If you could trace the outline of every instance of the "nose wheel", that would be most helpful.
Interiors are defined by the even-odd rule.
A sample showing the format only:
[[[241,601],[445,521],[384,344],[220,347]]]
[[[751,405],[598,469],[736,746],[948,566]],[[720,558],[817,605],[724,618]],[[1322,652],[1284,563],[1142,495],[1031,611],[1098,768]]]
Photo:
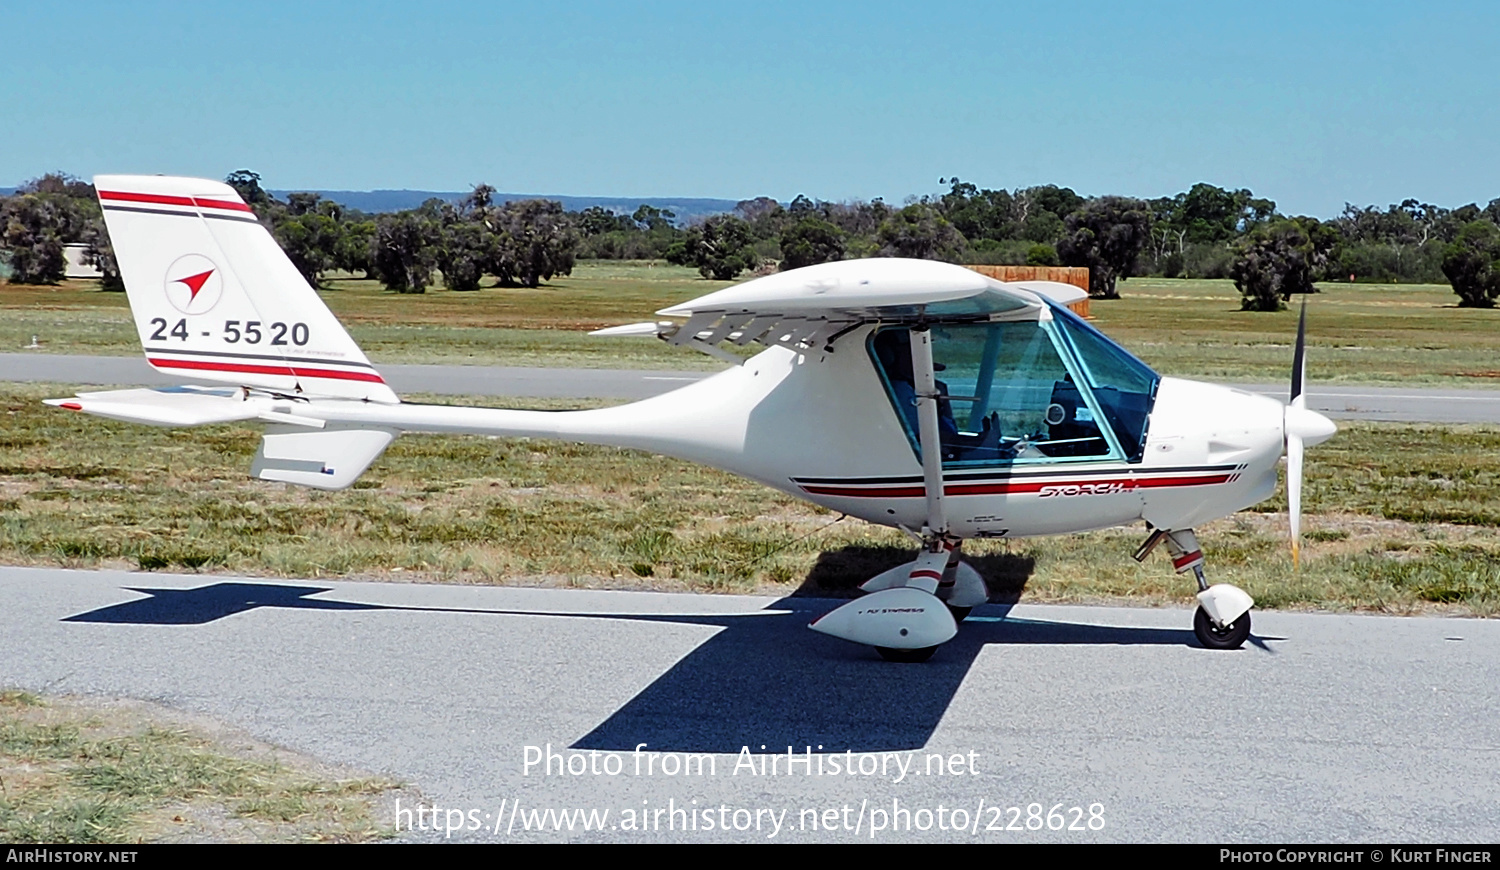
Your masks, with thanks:
[[[1246,612],[1227,625],[1217,625],[1202,606],[1196,609],[1194,620],[1194,632],[1200,644],[1205,648],[1219,650],[1239,649],[1249,637],[1251,630],[1251,615]]]

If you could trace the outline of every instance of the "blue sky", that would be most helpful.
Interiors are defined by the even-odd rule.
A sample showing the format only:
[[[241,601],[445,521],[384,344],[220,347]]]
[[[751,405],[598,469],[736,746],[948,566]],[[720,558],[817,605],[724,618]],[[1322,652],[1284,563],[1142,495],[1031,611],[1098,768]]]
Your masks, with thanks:
[[[1500,40],[1500,4],[1347,2],[1172,3],[715,2],[547,3],[37,3],[0,1],[0,186],[57,169],[84,176],[110,171],[221,176],[245,166],[274,188],[461,190],[483,180],[504,191],[611,196],[887,198],[938,191],[938,177],[955,175],[989,188],[1058,183],[1088,194],[1165,195],[1200,181],[1255,190],[1289,212],[1331,217],[1348,201],[1384,205],[1410,196],[1450,207],[1500,197],[1500,83],[1493,57]]]

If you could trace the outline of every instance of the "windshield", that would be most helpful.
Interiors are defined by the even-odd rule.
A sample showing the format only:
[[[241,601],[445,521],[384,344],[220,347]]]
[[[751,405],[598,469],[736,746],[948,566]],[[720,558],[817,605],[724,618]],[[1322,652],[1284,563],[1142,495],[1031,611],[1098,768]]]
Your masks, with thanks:
[[[1131,461],[1139,460],[1144,450],[1149,416],[1160,378],[1153,370],[1069,310],[1048,300],[1057,330],[1070,346],[1087,384],[1101,408],[1105,418]]]

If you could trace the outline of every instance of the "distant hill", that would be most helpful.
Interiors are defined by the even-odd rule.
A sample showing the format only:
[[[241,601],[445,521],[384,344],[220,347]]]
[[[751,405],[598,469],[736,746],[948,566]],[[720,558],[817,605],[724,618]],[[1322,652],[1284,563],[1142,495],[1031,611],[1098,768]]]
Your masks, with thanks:
[[[604,197],[495,193],[495,202],[503,202],[528,199],[546,199],[560,202],[566,211],[580,211],[590,207],[599,206],[619,213],[633,213],[642,203],[673,212],[680,223],[694,219],[733,211],[737,201],[724,199],[665,197]],[[407,190],[360,191],[322,190],[310,191],[347,207],[371,213],[398,211],[415,208],[432,197],[453,203],[467,196],[469,192],[450,192]],[[271,195],[284,200],[290,190],[270,190]]]
[[[501,202],[529,199],[546,199],[560,202],[566,211],[581,211],[589,207],[598,206],[620,213],[633,213],[642,203],[673,212],[679,223],[733,211],[737,201],[724,199],[668,197],[601,197],[497,193],[494,200]],[[453,203],[467,196],[468,192],[448,192],[409,190],[360,191],[327,190],[309,191],[348,207],[371,213],[398,211],[414,208],[432,197]],[[16,193],[17,187],[0,187],[0,197]],[[285,199],[290,190],[271,190],[271,194],[279,199]]]

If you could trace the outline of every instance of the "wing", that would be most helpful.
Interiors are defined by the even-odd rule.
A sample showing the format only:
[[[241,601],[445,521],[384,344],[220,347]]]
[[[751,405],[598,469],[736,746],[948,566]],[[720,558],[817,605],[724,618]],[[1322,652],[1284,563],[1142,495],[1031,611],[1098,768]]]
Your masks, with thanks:
[[[726,340],[741,346],[755,342],[786,347],[799,352],[821,347],[828,348],[843,334],[864,323],[971,322],[981,320],[1036,319],[1045,305],[1040,294],[1026,287],[1000,282],[963,267],[938,261],[884,258],[826,263],[763,277],[658,311],[658,315],[687,319],[682,323],[643,323],[597,331],[596,335],[656,335],[673,344],[690,346],[718,355],[718,343]]]

